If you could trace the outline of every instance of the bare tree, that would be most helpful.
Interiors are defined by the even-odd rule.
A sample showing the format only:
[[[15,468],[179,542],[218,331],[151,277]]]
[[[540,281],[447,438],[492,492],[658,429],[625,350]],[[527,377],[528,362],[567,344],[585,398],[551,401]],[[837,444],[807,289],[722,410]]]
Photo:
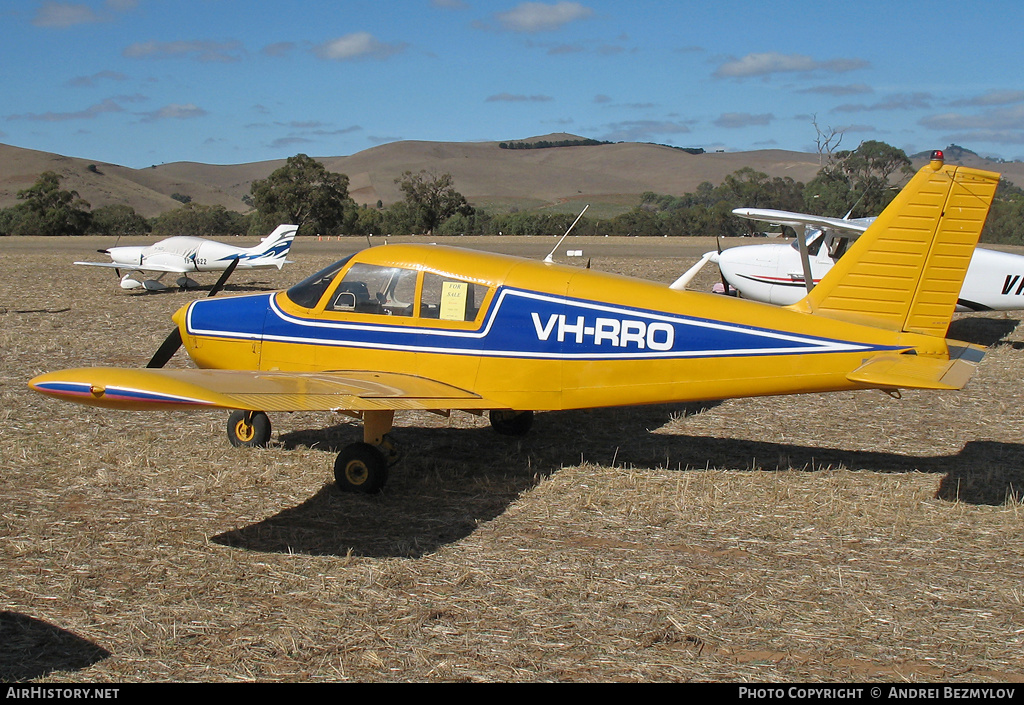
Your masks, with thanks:
[[[822,129],[817,122],[816,113],[812,117],[812,122],[817,134],[816,144],[819,157],[819,166],[824,167],[827,154],[827,161],[831,164],[833,160],[833,154],[841,143],[844,135],[844,130],[830,126]]]

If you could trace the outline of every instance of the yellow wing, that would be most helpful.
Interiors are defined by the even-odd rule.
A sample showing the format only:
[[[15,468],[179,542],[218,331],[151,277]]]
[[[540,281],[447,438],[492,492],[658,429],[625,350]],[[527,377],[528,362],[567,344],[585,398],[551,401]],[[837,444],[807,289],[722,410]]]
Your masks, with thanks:
[[[337,410],[354,411],[430,409],[493,409],[506,407],[488,401],[475,393],[432,380],[407,374],[369,371],[336,371],[311,373],[220,370],[194,370],[79,368],[44,374],[31,380],[28,386],[40,393],[88,405],[131,410],[218,408],[267,411],[318,411]]]

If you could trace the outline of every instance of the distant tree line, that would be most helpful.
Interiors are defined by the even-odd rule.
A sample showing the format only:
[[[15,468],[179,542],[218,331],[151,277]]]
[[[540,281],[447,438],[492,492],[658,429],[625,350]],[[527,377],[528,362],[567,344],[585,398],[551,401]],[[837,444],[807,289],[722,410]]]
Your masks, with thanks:
[[[420,234],[453,235],[550,236],[566,232],[576,215],[533,212],[496,213],[472,207],[454,187],[452,174],[422,170],[416,174],[408,170],[394,180],[405,198],[388,206],[357,205],[348,193],[348,176],[327,170],[322,163],[299,153],[265,179],[254,181],[245,201],[252,209],[246,214],[197,203],[178,193],[182,206],[147,220],[122,203],[93,209],[74,191],[60,189],[60,175],[45,171],[34,185],[18,193],[19,204],[0,210],[0,235],[82,235],[86,234],[220,237],[239,234],[265,235],[280,223],[296,223],[300,235],[397,235]],[[747,166],[725,177],[721,184],[702,182],[695,191],[678,196],[646,192],[633,209],[608,219],[581,218],[573,232],[578,235],[617,236],[736,236],[753,234],[766,225],[735,217],[731,212],[736,207],[772,208],[839,217],[877,216],[892,199],[912,172],[910,159],[903,151],[882,142],[866,141],[854,150],[835,152],[807,185],[787,177],[772,177]],[[985,242],[1024,245],[1024,190],[1002,180],[982,235]]]
[[[569,139],[555,141],[541,140],[530,142],[500,142],[498,148],[516,150],[543,149],[553,148],[581,146],[597,146],[610,144],[614,143],[607,141],[600,141],[592,139]]]

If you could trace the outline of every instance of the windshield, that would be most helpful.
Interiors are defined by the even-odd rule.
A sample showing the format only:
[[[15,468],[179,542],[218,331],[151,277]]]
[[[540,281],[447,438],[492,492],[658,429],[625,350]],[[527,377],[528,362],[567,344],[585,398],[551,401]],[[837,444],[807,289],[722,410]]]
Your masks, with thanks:
[[[809,254],[813,256],[817,254],[825,238],[826,232],[821,230],[813,230],[808,233],[806,240]],[[799,251],[799,236],[789,244],[794,249]]]
[[[336,262],[308,277],[287,290],[286,295],[296,305],[306,308],[314,308],[338,272],[348,263],[352,256],[352,255]]]

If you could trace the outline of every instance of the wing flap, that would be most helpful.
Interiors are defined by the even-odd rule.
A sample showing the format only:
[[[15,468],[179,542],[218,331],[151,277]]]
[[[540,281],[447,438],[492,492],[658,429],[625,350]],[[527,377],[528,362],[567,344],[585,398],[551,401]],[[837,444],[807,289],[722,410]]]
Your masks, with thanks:
[[[963,388],[971,378],[984,354],[984,348],[955,341],[949,341],[950,355],[949,359],[924,357],[913,355],[884,354],[874,357],[846,376],[849,380],[884,389],[904,388],[957,390]]]
[[[88,405],[133,410],[216,408],[271,411],[386,410],[437,409],[441,408],[480,409],[503,408],[471,392],[433,380],[406,374],[369,371],[339,371],[312,373],[211,370],[80,368],[45,374],[32,379],[28,385],[37,392]]]

